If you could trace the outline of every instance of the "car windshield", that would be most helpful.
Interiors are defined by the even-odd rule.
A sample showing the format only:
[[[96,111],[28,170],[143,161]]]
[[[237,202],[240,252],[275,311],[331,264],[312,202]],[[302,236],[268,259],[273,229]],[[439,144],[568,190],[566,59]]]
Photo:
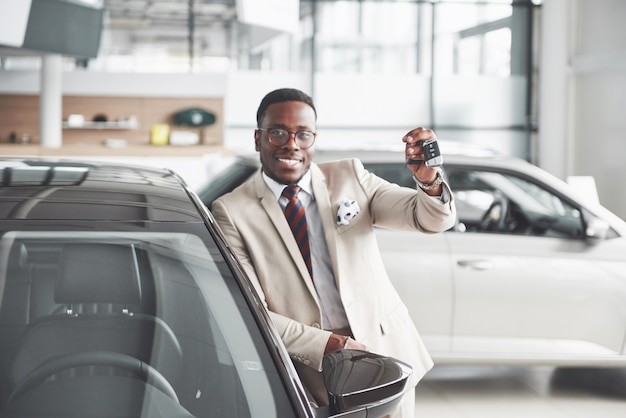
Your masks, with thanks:
[[[160,416],[231,417],[296,416],[264,337],[229,267],[203,223],[134,223],[61,221],[53,223],[41,221],[0,221],[0,359],[6,367],[0,388],[6,415],[18,411],[25,405],[37,402],[42,415],[52,405],[78,417],[84,403],[97,404],[102,416],[118,416],[120,409],[128,416]],[[128,377],[139,370],[149,384]],[[140,408],[130,415],[127,408]]]
[[[212,177],[198,193],[201,200],[208,206],[216,199],[222,195],[231,191],[252,176],[252,174],[258,170],[258,164],[251,160],[243,160],[235,159],[234,161]]]

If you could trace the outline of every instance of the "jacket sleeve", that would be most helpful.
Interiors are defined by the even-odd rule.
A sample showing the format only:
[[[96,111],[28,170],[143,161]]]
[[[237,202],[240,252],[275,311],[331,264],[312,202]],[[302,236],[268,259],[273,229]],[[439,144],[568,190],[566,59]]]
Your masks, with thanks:
[[[413,189],[396,185],[385,180],[367,171],[358,159],[353,159],[352,164],[359,183],[369,196],[370,211],[375,225],[395,229],[404,229],[411,228],[426,233],[436,233],[446,231],[454,226],[456,219],[456,211],[454,198],[448,184],[444,181],[443,186],[446,190],[449,197],[444,203],[440,198],[430,196],[417,186]]]
[[[292,358],[316,370],[321,371],[324,352],[328,339],[331,333],[322,329],[306,325],[274,312],[268,309],[269,315],[278,333]],[[223,199],[218,199],[213,204],[211,208],[212,213],[224,236],[241,263],[247,275],[253,284],[258,295],[267,310],[266,298],[245,242],[238,229]]]

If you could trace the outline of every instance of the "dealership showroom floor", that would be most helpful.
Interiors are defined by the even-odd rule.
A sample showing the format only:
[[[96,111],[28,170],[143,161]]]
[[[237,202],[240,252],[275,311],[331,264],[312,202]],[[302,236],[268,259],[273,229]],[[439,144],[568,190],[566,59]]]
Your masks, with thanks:
[[[548,366],[526,367],[446,366],[435,366],[419,384],[416,393],[416,418],[601,418],[626,418],[626,369],[557,369]]]

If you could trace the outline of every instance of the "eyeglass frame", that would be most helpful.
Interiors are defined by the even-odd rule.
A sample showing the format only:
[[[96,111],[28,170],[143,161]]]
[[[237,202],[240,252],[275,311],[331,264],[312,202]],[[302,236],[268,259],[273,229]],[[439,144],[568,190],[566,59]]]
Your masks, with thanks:
[[[316,139],[317,133],[309,130],[289,131],[283,128],[257,128],[256,131],[263,131],[267,132],[268,136],[268,142],[273,145],[278,146],[282,146],[288,143],[292,136],[293,136],[296,143],[299,146],[303,149],[311,148],[314,144]],[[272,137],[270,133],[273,130],[277,130],[286,132],[288,134],[285,142],[281,144],[276,144],[278,143],[273,142]],[[310,145],[306,146],[306,147],[301,144],[297,136],[300,132],[305,132],[313,134],[313,139]]]

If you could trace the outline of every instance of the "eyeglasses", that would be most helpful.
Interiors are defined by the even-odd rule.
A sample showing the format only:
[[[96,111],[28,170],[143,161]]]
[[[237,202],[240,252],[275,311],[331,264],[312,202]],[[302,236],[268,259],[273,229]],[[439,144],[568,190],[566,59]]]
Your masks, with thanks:
[[[281,146],[286,145],[293,134],[297,145],[303,149],[310,148],[314,143],[317,135],[315,132],[304,130],[295,132],[291,132],[281,128],[274,128],[268,129],[262,128],[258,128],[259,131],[264,131],[268,133],[268,139],[270,143],[276,146]]]

